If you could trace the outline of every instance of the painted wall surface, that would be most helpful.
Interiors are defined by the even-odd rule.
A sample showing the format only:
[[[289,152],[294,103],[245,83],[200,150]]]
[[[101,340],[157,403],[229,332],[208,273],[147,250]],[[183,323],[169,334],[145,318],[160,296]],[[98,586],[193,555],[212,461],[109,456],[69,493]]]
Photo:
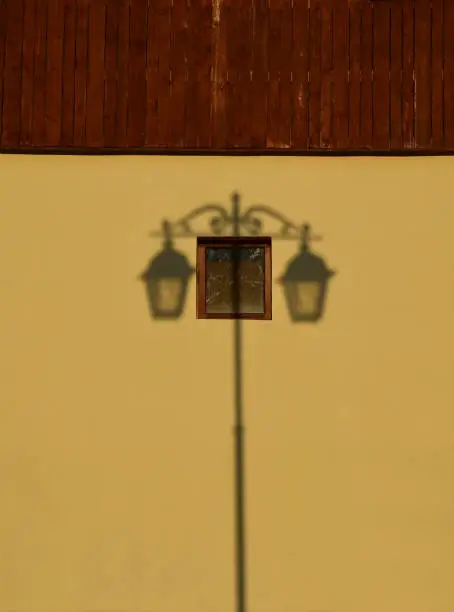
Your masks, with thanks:
[[[234,610],[233,487],[233,386],[232,322],[195,320],[195,282],[191,286],[184,318],[177,322],[154,322],[149,319],[144,291],[137,277],[161,242],[146,235],[166,217],[173,219],[206,202],[228,203],[233,190],[241,191],[243,206],[262,201],[299,223],[309,221],[324,239],[313,247],[340,273],[332,280],[325,320],[313,326],[291,324],[279,286],[274,286],[272,322],[250,321],[244,325],[245,398],[247,427],[247,514],[249,609],[255,612],[451,612],[454,608],[454,376],[454,263],[451,159],[133,158],[0,157],[0,272],[2,285],[0,317],[0,612],[230,612]],[[279,276],[298,245],[274,242],[272,275]],[[176,244],[194,263],[195,239]]]

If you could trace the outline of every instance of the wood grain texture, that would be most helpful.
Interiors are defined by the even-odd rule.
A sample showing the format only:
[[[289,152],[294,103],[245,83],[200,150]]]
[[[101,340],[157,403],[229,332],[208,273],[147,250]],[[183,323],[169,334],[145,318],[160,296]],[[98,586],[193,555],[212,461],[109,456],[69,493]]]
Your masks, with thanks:
[[[347,3],[338,3],[334,5],[333,16],[333,99],[332,103],[333,113],[332,121],[333,123],[333,141],[332,146],[340,149],[348,148],[348,129],[349,113],[348,82],[349,56],[348,51],[349,31],[349,15]]]
[[[65,3],[64,10],[64,25],[63,48],[62,73],[62,105],[61,128],[61,146],[70,148],[74,142],[75,95],[75,72],[76,50],[76,26],[77,8],[75,0],[69,0]]]
[[[403,41],[402,37],[403,19],[403,13],[402,6],[398,4],[393,4],[390,8],[390,89],[389,93],[390,97],[390,149],[398,149],[402,148],[402,109],[402,49]]]
[[[103,146],[104,138],[104,73],[105,51],[106,8],[104,2],[99,2],[89,6],[88,19],[88,41],[87,86],[86,127],[86,144],[91,147]]]
[[[23,29],[22,53],[21,104],[21,115],[20,120],[21,128],[20,143],[23,145],[31,145],[33,141],[33,136],[32,132],[33,126],[34,81],[34,68],[35,58],[34,54],[35,32],[35,18],[36,4],[35,0],[24,0]],[[1,53],[1,42],[0,44],[0,55]],[[0,61],[0,70],[1,68],[1,59]]]
[[[443,38],[444,44],[444,130],[445,148],[454,149],[454,33],[454,4],[448,0],[444,0],[444,34]]]
[[[252,59],[251,47],[252,31],[252,5],[250,0],[224,0],[227,38],[227,59],[228,73],[226,95],[226,147],[231,148],[241,147],[249,148],[251,144],[249,132],[249,120],[252,109],[250,104]]]
[[[3,126],[4,93],[4,63],[5,59],[6,37],[8,28],[7,19],[7,0],[0,0],[0,146],[2,142]]]
[[[119,19],[120,15],[118,3],[114,2],[109,2],[106,6],[105,39],[104,40],[104,76],[103,109],[103,133],[105,146],[110,147],[115,146],[116,141],[117,123],[117,106],[118,108],[117,93],[118,57],[119,25]]]
[[[227,112],[226,103],[227,97],[228,63],[227,57],[228,39],[229,6],[228,2],[221,0],[213,0],[212,7],[212,76],[211,99],[210,121],[213,147],[222,149],[226,147],[227,139]]]
[[[332,87],[332,79],[334,58],[333,55],[333,8],[331,3],[325,2],[321,5],[321,49],[320,53],[321,59],[321,82],[320,105],[320,137],[319,141],[321,147],[333,148],[333,135],[332,122],[333,110]]]
[[[374,48],[373,31],[374,27],[373,20],[373,5],[369,2],[364,5],[362,14],[361,35],[361,145],[365,148],[373,148],[374,141],[373,138],[373,76],[373,60]]]
[[[373,129],[373,145],[374,149],[381,150],[388,149],[390,144],[390,84],[389,80],[390,66],[390,22],[391,14],[390,7],[385,3],[375,2],[373,9]]]
[[[130,9],[130,28],[129,51],[128,78],[129,93],[128,100],[128,114],[127,137],[128,146],[135,147],[143,147],[146,140],[146,117],[147,107],[146,98],[147,94],[146,73],[147,27],[147,18],[148,4],[147,0],[133,0]]]
[[[47,28],[48,0],[36,0],[35,21],[34,54],[34,81],[33,114],[32,139],[34,146],[41,146],[45,145],[45,101],[46,79]]]
[[[269,18],[268,5],[267,0],[253,0],[252,9],[252,27],[251,42],[252,46],[251,77],[249,105],[250,105],[249,112],[250,122],[249,127],[251,148],[265,148],[267,139],[268,95],[268,61],[269,53],[268,40]]]
[[[348,124],[349,135],[348,146],[352,148],[359,149],[362,143],[361,136],[362,120],[361,122],[362,102],[362,21],[363,13],[360,3],[354,3],[349,6],[349,46],[348,50],[349,56],[349,126]]]
[[[309,23],[307,5],[307,0],[294,0],[293,5],[293,44],[292,67],[292,96],[293,100],[292,109],[291,142],[291,146],[298,149],[306,149],[308,145],[309,91],[309,81],[308,77],[309,65]]]
[[[147,22],[148,26],[147,45],[146,80],[147,88],[147,105],[146,142],[147,146],[165,146],[169,141],[170,119],[170,51],[171,17],[170,3],[166,0],[150,0],[148,7],[148,13]]]
[[[415,27],[414,20],[415,15],[414,10],[414,0],[401,0],[403,7],[402,38],[402,98],[403,102],[402,117],[402,123],[403,141],[402,145],[404,149],[413,148],[415,144],[414,135],[414,111],[415,99],[414,76],[414,31]]]
[[[269,0],[269,18],[268,25],[269,29],[268,48],[269,85],[268,90],[268,112],[267,147],[280,149],[290,147],[292,111],[291,86],[292,36],[293,25],[292,20],[292,5],[290,0]]]
[[[314,148],[319,148],[321,139],[321,102],[322,80],[321,74],[322,66],[322,4],[321,0],[312,0],[309,10],[309,79],[310,83],[309,118],[309,149]]]
[[[4,54],[3,81],[3,120],[2,145],[11,146],[15,146],[19,145],[21,128],[20,123],[21,117],[20,113],[21,101],[22,44],[23,18],[24,5],[23,0],[16,0],[14,3],[10,2],[8,6],[7,15],[7,27]]]
[[[128,147],[129,94],[129,65],[130,55],[129,51],[130,37],[131,0],[118,0],[118,31],[117,54],[117,73],[116,92],[117,102],[116,106],[115,145],[118,146]]]
[[[431,136],[431,120],[432,110],[431,106],[432,98],[431,94],[432,82],[431,73],[432,69],[431,60],[431,0],[418,0],[415,4],[415,140],[416,146],[426,148],[430,146]]]
[[[185,134],[185,147],[211,147],[210,122],[211,80],[212,34],[212,15],[211,2],[207,0],[191,0],[189,11],[189,33],[190,39],[188,47],[188,64],[187,103]]]
[[[74,117],[74,144],[77,146],[86,146],[86,132],[87,90],[88,60],[88,0],[77,0],[76,27],[76,51],[75,74],[75,92],[74,96],[75,100]]]
[[[293,86],[292,77],[292,67],[293,25],[292,21],[293,11],[293,0],[282,0],[281,9],[281,65],[279,73],[279,121],[277,135],[277,143],[275,148],[289,148],[291,144],[292,110],[292,90]]]
[[[279,146],[279,134],[280,108],[280,71],[282,64],[282,35],[281,31],[282,19],[282,4],[281,0],[269,0],[268,31],[268,73],[269,77],[268,86],[268,105],[267,120],[266,139],[267,147]]]
[[[226,149],[318,151],[322,150],[437,151],[454,150],[454,2],[443,0],[178,0],[0,0],[0,147],[2,151],[44,147],[99,151],[113,149]]]
[[[168,146],[183,147],[185,139],[186,111],[187,77],[188,35],[188,7],[187,0],[181,0],[174,3],[171,10],[171,31],[170,54],[171,88],[170,86],[170,101],[171,115]]]
[[[431,37],[430,41],[431,53],[431,146],[438,149],[444,148],[444,93],[443,72],[444,56],[443,58],[444,44],[444,34],[443,30],[444,22],[444,0],[432,3],[431,12]]]
[[[47,21],[46,77],[44,131],[46,145],[53,146],[59,145],[61,141],[62,94],[63,45],[64,27],[64,3],[48,2]]]

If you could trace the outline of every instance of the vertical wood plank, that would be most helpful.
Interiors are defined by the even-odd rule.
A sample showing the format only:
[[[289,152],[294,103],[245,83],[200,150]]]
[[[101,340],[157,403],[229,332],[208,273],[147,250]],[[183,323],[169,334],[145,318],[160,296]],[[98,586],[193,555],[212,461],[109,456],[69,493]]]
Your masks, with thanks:
[[[130,37],[129,87],[129,110],[128,133],[128,145],[134,147],[140,147],[145,144],[146,136],[146,63],[147,37],[147,0],[133,0],[131,6]]]
[[[390,69],[390,145],[391,149],[398,149],[402,148],[402,46],[403,42],[402,37],[402,6],[394,3],[391,7],[391,30],[390,34],[391,38]]]
[[[361,43],[361,55],[362,59],[361,74],[361,141],[362,147],[370,149],[373,145],[373,76],[372,72],[373,68],[373,10],[371,2],[364,3],[362,18]]]
[[[454,4],[450,1],[444,0],[444,38],[445,53],[444,76],[444,95],[445,147],[451,150],[454,149],[454,34]]]
[[[108,2],[85,0],[0,0],[0,137],[2,146],[37,145],[115,146],[238,147],[314,147],[398,149],[412,147],[454,148],[454,4],[445,0],[400,0],[396,2],[355,2],[323,0],[301,0],[193,0],[123,0]],[[226,89],[227,69],[231,87]]]
[[[185,136],[186,112],[187,57],[188,17],[188,7],[187,0],[180,0],[173,4],[172,9],[170,58],[171,80],[170,98],[171,112],[170,134],[169,145],[175,147],[183,147]]]
[[[212,140],[213,146],[218,149],[226,147],[227,141],[226,93],[227,77],[227,41],[228,7],[227,3],[223,0],[213,0],[212,9],[212,47],[213,51],[212,66],[211,115],[210,119]]]
[[[348,88],[348,37],[349,17],[348,4],[347,0],[343,0],[334,4],[333,23],[334,30],[333,35],[334,40],[333,45],[334,49],[333,110],[333,144],[336,148],[345,149],[348,147],[348,125],[349,111]]]
[[[322,3],[321,10],[321,98],[320,119],[321,123],[320,128],[320,146],[332,148],[333,144],[332,115],[333,110],[332,89],[333,57],[333,8],[330,2],[325,1]]]
[[[289,88],[290,80],[290,75],[289,71],[291,58],[291,48],[288,43],[292,40],[291,30],[292,26],[291,11],[291,4],[286,0],[269,0],[269,24],[268,47],[269,70],[268,106],[267,129],[267,148],[281,148],[289,146],[291,125],[291,109],[290,104],[291,100]]]
[[[4,58],[3,87],[3,120],[2,145],[14,147],[19,145],[21,128],[21,114],[20,110],[21,106],[21,80],[22,58],[23,16],[23,0],[16,0],[8,4],[6,40]]]
[[[390,7],[386,4],[375,2],[373,8],[373,145],[375,149],[382,150],[388,149],[390,145],[390,98],[389,94],[390,50]]]
[[[431,11],[431,40],[430,44],[431,48],[431,109],[432,113],[431,122],[431,144],[434,149],[441,149],[444,145],[444,126],[443,81],[443,0],[433,0]]]
[[[75,60],[76,38],[76,4],[73,0],[69,0],[64,7],[64,26],[63,49],[63,68],[62,103],[61,142],[62,146],[69,147],[74,144],[74,122],[75,100]]]
[[[185,146],[191,148],[208,148],[211,142],[210,131],[211,76],[211,50],[212,36],[211,29],[212,5],[210,0],[191,0],[189,12],[189,27],[190,41],[188,51],[188,88],[186,121]]]
[[[308,0],[294,0],[293,7],[293,54],[292,61],[293,83],[293,107],[291,133],[291,137],[292,147],[302,149],[308,148],[308,121],[309,85],[308,81],[309,59],[309,35]]]
[[[402,114],[403,148],[411,148],[414,146],[414,38],[413,34],[414,30],[414,17],[413,12],[414,4],[414,0],[401,0],[403,4],[403,58],[402,62],[403,66],[402,86],[403,108]]]
[[[25,0],[24,7],[24,26],[22,52],[22,77],[21,100],[21,131],[20,144],[27,146],[32,145],[33,109],[34,81],[34,52],[35,30],[35,0]],[[0,55],[1,53],[1,42],[0,44]],[[0,80],[2,74],[0,70]],[[0,22],[2,18],[0,14]]]
[[[361,46],[362,30],[362,7],[359,2],[350,3],[349,10],[349,110],[349,121],[348,125],[349,135],[349,146],[354,149],[360,148],[361,144],[361,115],[362,107],[361,90],[362,50]]]
[[[272,148],[274,142],[278,139],[279,105],[279,71],[281,63],[281,25],[282,13],[280,0],[269,0],[268,5],[268,72],[269,76],[268,89],[268,103],[266,137],[266,146]]]
[[[432,84],[431,69],[431,0],[419,0],[415,4],[415,121],[415,143],[417,147],[427,148],[430,146],[431,134],[431,88]]]
[[[106,7],[102,0],[98,0],[96,3],[92,3],[89,7],[88,24],[88,49],[87,88],[87,109],[86,132],[86,145],[92,147],[101,147],[104,143],[104,72],[105,48]]]
[[[45,99],[46,77],[46,51],[47,47],[46,43],[47,35],[47,18],[48,0],[36,0],[35,34],[34,53],[34,88],[33,111],[32,141],[34,146],[39,146],[45,144]]]
[[[56,146],[60,144],[61,134],[62,112],[62,78],[63,56],[64,12],[64,4],[55,0],[49,0],[48,13],[47,40],[46,63],[46,79],[45,112],[44,124],[46,145],[51,146]]]
[[[131,10],[131,0],[118,0],[118,33],[117,56],[117,85],[116,126],[115,146],[122,147],[128,147],[128,142],[127,135],[128,131],[129,111],[129,63],[130,59],[129,48],[130,22]]]
[[[309,148],[320,148],[321,106],[321,59],[322,29],[321,0],[312,0],[309,11],[309,22],[310,35],[309,42],[310,54],[309,58],[310,74],[310,91],[309,114]]]
[[[119,10],[118,3],[114,2],[107,2],[106,7],[105,42],[104,61],[104,88],[103,121],[103,133],[104,145],[108,147],[115,146],[116,142],[117,90],[117,80],[118,70],[117,57],[119,34]]]
[[[3,124],[3,107],[4,97],[3,95],[4,91],[3,87],[4,77],[4,65],[6,41],[7,25],[7,0],[0,0],[0,146],[2,142]]]
[[[88,53],[88,5],[87,0],[78,0],[77,5],[76,28],[76,53],[75,76],[75,106],[74,129],[74,146],[85,146],[86,142],[86,131],[87,75]]]
[[[293,0],[282,0],[281,16],[281,52],[282,62],[279,77],[279,116],[280,116],[278,137],[276,145],[280,148],[286,148],[290,147],[291,141],[292,112],[292,91],[293,87],[292,76],[292,45],[293,23]]]
[[[147,146],[157,147],[167,145],[170,126],[170,31],[171,25],[170,0],[150,0],[148,8],[147,69],[147,109],[146,142]]]
[[[252,12],[251,19],[252,23],[251,42],[251,52],[252,56],[251,61],[252,79],[250,85],[249,112],[250,124],[250,144],[252,148],[265,148],[267,135],[268,93],[268,9],[267,0],[252,0]]]
[[[227,58],[228,86],[226,92],[227,147],[237,147],[246,148],[250,146],[249,127],[249,116],[250,72],[252,65],[252,49],[251,45],[252,37],[251,19],[252,15],[252,3],[247,0],[230,0],[224,4],[227,9],[226,13],[227,23]]]

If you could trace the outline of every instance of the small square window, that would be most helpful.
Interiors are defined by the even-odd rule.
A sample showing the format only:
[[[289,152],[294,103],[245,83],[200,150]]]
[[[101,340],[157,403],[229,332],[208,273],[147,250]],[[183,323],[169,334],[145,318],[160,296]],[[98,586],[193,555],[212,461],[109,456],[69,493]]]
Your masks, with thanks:
[[[271,254],[271,238],[267,237],[236,238],[230,237],[214,238],[210,237],[198,237],[197,242],[197,318],[212,319],[249,319],[272,320]]]

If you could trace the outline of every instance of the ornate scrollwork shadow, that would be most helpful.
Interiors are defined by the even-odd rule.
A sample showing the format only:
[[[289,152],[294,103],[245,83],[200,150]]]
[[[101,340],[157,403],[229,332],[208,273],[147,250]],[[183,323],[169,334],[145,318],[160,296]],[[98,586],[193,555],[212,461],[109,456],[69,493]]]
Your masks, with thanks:
[[[232,206],[230,211],[220,204],[210,203],[203,205],[193,210],[181,218],[169,223],[168,219],[163,222],[163,230],[149,233],[155,238],[164,234],[175,239],[202,236],[215,236],[228,235],[234,228],[238,228],[242,234],[253,236],[266,235],[279,240],[301,240],[304,234],[305,240],[317,241],[321,238],[308,232],[308,224],[299,226],[271,207],[261,204],[255,204],[248,207],[242,213],[239,208],[240,195],[235,191],[231,196]],[[273,221],[278,223],[277,231],[266,231],[267,221]],[[197,225],[198,221],[202,222],[199,230]]]

